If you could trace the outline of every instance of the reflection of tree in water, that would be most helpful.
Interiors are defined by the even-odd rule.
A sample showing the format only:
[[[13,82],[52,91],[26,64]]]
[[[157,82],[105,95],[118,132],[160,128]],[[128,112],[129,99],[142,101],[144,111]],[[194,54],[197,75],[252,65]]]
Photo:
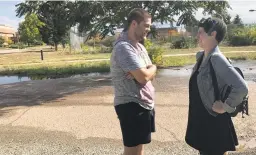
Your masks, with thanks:
[[[32,75],[26,76],[22,75],[18,75],[18,80],[21,81],[22,81],[23,78],[27,78],[31,80],[38,80],[49,79],[48,76],[44,75]]]
[[[42,80],[49,79],[53,79],[62,78],[69,77],[72,75],[28,75],[30,76],[26,76],[31,80]]]
[[[21,81],[23,77],[22,76],[18,76],[18,79],[21,83]]]
[[[28,77],[32,80],[40,80],[47,79],[49,78],[45,75],[31,75]]]
[[[24,75],[18,75],[18,79],[20,82],[24,80],[21,79],[28,78],[30,80],[38,80],[53,79],[63,78],[67,78],[75,76],[100,76],[102,74],[102,75],[105,73],[89,73],[87,74],[60,74],[44,75],[26,75],[28,76]]]

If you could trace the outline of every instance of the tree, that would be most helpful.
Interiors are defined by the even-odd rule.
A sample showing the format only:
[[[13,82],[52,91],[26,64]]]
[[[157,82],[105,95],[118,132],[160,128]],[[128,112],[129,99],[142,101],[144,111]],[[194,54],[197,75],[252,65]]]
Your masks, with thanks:
[[[224,21],[227,25],[230,24],[231,24],[231,16],[229,15],[227,15],[226,18],[223,19]]]
[[[149,33],[148,32],[148,36],[151,36],[152,38],[156,38],[158,35],[157,29],[155,25],[152,25],[150,29],[151,29]]]
[[[73,4],[75,4],[75,3],[63,1],[25,1],[27,2],[20,3],[16,5],[17,9],[16,8],[17,16],[21,17],[21,16],[29,14],[34,13],[36,14],[39,20],[45,24],[44,26],[40,28],[40,33],[42,36],[43,41],[48,44],[54,45],[57,52],[58,48],[57,48],[59,43],[65,44],[67,42],[67,38],[70,27],[75,23],[72,21],[72,16],[70,16],[71,9]]]
[[[21,41],[28,44],[28,45],[32,44],[36,44],[34,43],[39,42],[42,40],[41,37],[39,30],[43,25],[44,27],[44,23],[42,22],[38,19],[37,15],[34,14],[30,14],[25,17],[25,22],[24,20],[21,24],[20,22],[18,30],[20,37],[20,41]]]
[[[232,22],[234,24],[240,26],[244,25],[243,24],[242,20],[239,15],[236,15]]]
[[[227,14],[227,8],[230,8],[228,2],[224,1],[153,1],[84,1],[76,1],[72,2],[68,1],[57,2],[43,1],[27,1],[17,5],[17,15],[20,16],[31,13],[36,13],[41,21],[45,23],[48,31],[42,31],[47,33],[46,38],[51,38],[55,44],[59,43],[67,33],[71,26],[79,24],[78,29],[90,39],[98,34],[103,38],[110,33],[114,35],[114,30],[118,27],[124,27],[126,24],[126,18],[132,8],[145,8],[152,16],[152,22],[174,22],[174,16],[178,16],[177,24],[182,25],[194,26],[198,22],[195,17],[195,13],[199,8],[203,8],[203,13],[212,15],[215,14]]]
[[[187,25],[191,26],[196,25],[198,21],[197,21],[195,17],[195,13],[199,8],[203,8],[203,13],[212,15],[213,14],[227,14],[227,8],[230,8],[228,2],[222,1],[212,2],[214,1],[202,1],[198,2],[194,1],[124,1],[114,2],[106,1],[100,2],[82,1],[77,3],[76,4],[76,10],[74,10],[74,15],[75,21],[79,23],[79,28],[80,32],[85,32],[90,37],[100,32],[102,38],[110,33],[114,34],[114,30],[118,27],[123,27],[126,23],[126,18],[130,11],[134,8],[143,8],[147,10],[152,16],[152,21],[164,23],[165,22],[174,22],[174,16],[179,16],[178,20],[176,21],[178,25]]]
[[[13,43],[13,42],[9,37],[7,41],[8,45],[14,44]]]
[[[228,25],[232,23],[231,21],[231,17],[228,13],[225,13],[221,14],[214,14],[213,17],[216,17],[222,19],[225,23],[226,24]]]
[[[5,42],[4,37],[3,39],[0,35],[0,46],[3,46],[1,45]]]

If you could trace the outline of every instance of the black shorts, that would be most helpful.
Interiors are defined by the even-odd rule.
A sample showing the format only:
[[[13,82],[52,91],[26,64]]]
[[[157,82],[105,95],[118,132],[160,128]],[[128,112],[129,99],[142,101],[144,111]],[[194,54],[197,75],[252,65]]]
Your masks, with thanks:
[[[155,132],[155,113],[154,109],[152,110],[148,110],[142,107],[137,103],[133,102],[128,103],[116,106],[115,107],[116,112],[118,116],[120,123],[122,134],[124,146],[128,147],[132,147],[136,146],[140,144],[147,144],[151,142],[151,132]]]

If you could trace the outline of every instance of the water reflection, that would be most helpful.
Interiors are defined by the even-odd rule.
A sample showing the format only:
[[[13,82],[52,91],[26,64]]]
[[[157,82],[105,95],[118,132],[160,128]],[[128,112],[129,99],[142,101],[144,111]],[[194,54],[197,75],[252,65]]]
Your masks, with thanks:
[[[62,78],[68,78],[87,77],[95,77],[106,76],[110,76],[110,74],[108,73],[89,73],[85,74],[67,75],[43,75],[23,76],[0,76],[0,84],[7,84],[19,82],[35,80],[53,79]],[[176,77],[182,78],[185,77],[189,77],[192,71],[193,64],[188,66],[184,67],[173,67],[166,69],[159,69],[157,75],[159,77],[175,78]],[[256,67],[256,61],[234,61],[234,66],[240,67],[245,75],[245,79],[249,81],[253,81],[256,82],[256,71],[255,73]]]
[[[109,73],[89,73],[85,74],[69,75],[39,75],[23,76],[0,76],[0,85],[3,84],[8,84],[20,82],[35,80],[42,80],[49,79],[66,78],[83,77],[94,77],[105,76],[109,76]]]
[[[26,81],[30,81],[31,79],[29,77],[25,77],[13,76],[0,76],[0,84],[6,84],[20,82]]]

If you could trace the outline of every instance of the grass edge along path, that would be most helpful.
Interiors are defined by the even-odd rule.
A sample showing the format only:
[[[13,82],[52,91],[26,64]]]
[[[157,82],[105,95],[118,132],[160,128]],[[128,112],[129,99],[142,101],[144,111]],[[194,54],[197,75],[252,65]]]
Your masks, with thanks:
[[[109,67],[110,64],[108,59],[104,60],[96,61],[75,61],[67,62],[63,61],[59,63],[47,63],[33,64],[11,65],[0,65],[0,75],[10,75],[29,76],[38,75],[51,76],[68,75],[81,74],[95,72],[108,72],[110,71]],[[163,63],[158,67],[160,68],[175,67],[179,67],[194,64],[196,61],[195,54],[190,54],[192,55],[187,55],[173,56],[163,57]],[[234,52],[236,53],[224,53],[224,55],[234,60],[256,60],[256,52],[248,52],[238,53]]]

